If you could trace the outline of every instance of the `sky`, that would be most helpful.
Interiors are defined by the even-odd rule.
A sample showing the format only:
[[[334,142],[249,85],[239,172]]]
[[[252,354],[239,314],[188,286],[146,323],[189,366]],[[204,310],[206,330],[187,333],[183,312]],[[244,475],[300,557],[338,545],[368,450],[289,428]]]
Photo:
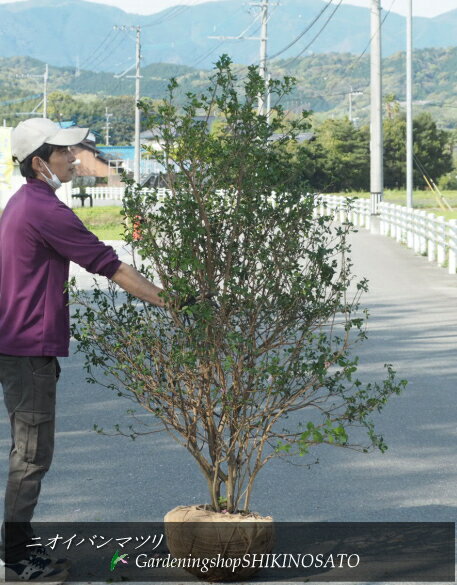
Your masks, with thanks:
[[[204,2],[209,0],[94,0],[100,3],[115,6],[131,13],[146,14],[151,14],[178,4],[185,4],[192,5]],[[432,17],[442,13],[447,12],[456,8],[456,0],[413,0],[413,14],[416,16],[428,16]],[[408,0],[382,0],[382,5],[387,11],[392,5],[392,11],[405,15],[407,14]],[[368,7],[370,6],[370,0],[344,0],[342,3]],[[0,0],[0,4],[22,1],[25,0]],[[284,4],[288,0],[282,0]]]

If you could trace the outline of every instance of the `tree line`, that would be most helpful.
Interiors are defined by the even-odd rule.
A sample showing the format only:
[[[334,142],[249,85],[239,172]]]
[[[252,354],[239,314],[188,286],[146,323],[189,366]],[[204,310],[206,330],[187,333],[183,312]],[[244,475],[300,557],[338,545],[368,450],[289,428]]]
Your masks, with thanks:
[[[370,186],[370,163],[369,126],[356,127],[347,117],[326,120],[321,123],[314,122],[310,112],[309,116],[312,138],[293,149],[298,165],[300,180],[314,190],[326,192],[367,191]],[[111,145],[133,144],[134,132],[134,98],[130,96],[113,96],[109,97],[93,96],[73,96],[63,91],[55,91],[48,96],[48,117],[54,120],[71,120],[83,127],[90,127],[97,137],[97,144],[105,144],[106,110],[111,114],[109,136]],[[453,175],[454,165],[453,157],[454,141],[454,132],[440,129],[430,113],[424,112],[416,116],[413,123],[415,166],[414,173],[414,184],[416,188],[426,188],[426,182],[422,170],[438,184],[439,178],[449,179],[444,187],[457,188],[457,180]],[[406,184],[406,119],[397,102],[391,95],[386,97],[386,114],[384,122],[384,184],[387,189],[403,189]],[[142,130],[147,129],[147,121],[142,119]],[[149,103],[158,105],[159,101],[146,98]],[[11,119],[12,126],[18,121]]]
[[[368,125],[358,128],[347,117],[340,119],[328,119],[315,129],[313,139],[301,145],[297,150],[297,157],[302,170],[302,178],[316,190],[326,192],[367,191],[370,187],[370,138]],[[453,154],[454,136],[452,132],[440,129],[429,113],[424,112],[415,117],[413,124],[414,154],[414,184],[416,188],[426,188],[427,184],[423,171],[436,182],[454,169]],[[388,116],[383,122],[384,136],[384,186],[389,189],[400,189],[406,187],[406,119],[403,113],[397,111]]]
[[[301,143],[296,153],[302,181],[308,183],[311,189],[327,192],[366,191],[370,189],[370,139],[368,126],[357,127],[346,117],[334,119],[328,119],[319,124],[310,122],[313,139]],[[105,143],[105,107],[113,115],[110,120],[110,144],[132,144],[134,133],[134,100],[129,95],[101,99],[96,97],[90,102],[84,102],[63,92],[55,92],[49,99],[50,117],[65,116],[82,126],[90,126],[98,135],[98,143]],[[430,113],[422,112],[415,117],[413,124],[414,154],[414,188],[426,188],[427,184],[423,173],[423,169],[436,183],[454,170],[453,150],[454,146],[454,132],[439,128]],[[406,117],[395,100],[386,99],[386,116],[384,120],[384,184],[386,189],[401,189],[406,187]],[[456,178],[447,187],[457,188]],[[142,130],[147,129],[147,121],[142,119]],[[147,100],[152,104],[158,105],[158,100]]]

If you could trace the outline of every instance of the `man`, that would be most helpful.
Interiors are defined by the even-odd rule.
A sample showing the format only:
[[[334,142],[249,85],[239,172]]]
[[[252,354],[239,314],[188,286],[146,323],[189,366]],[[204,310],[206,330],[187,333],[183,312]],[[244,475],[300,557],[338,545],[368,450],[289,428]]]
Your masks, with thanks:
[[[89,130],[76,127],[65,129],[45,118],[33,118],[20,123],[12,132],[12,153],[27,181],[13,196],[6,206],[0,221],[0,378],[11,426],[12,445],[9,460],[9,472],[6,486],[1,556],[7,579],[36,581],[46,580],[58,582],[66,578],[67,561],[51,559],[44,548],[27,547],[33,536],[30,524],[40,491],[42,478],[50,466],[53,454],[56,384],[60,371],[57,356],[68,356],[70,334],[68,296],[64,289],[68,276],[70,259],[91,272],[105,276],[136,297],[157,306],[164,306],[159,289],[132,267],[120,261],[112,248],[99,241],[95,235],[88,231],[74,213],[56,197],[55,191],[62,183],[72,180],[76,158],[70,148],[86,139]]]

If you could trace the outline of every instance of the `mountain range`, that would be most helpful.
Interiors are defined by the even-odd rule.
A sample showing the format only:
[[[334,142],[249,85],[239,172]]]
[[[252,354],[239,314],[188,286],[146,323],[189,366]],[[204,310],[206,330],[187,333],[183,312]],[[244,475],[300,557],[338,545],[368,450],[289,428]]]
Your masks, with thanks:
[[[141,26],[141,38],[143,65],[160,62],[209,69],[221,53],[228,53],[236,63],[246,64],[258,61],[259,42],[254,40],[222,40],[208,37],[239,36],[258,37],[260,27],[258,9],[242,0],[226,0],[171,8],[152,15],[131,14],[114,7],[83,0],[29,0],[21,2],[0,4],[0,57],[28,56],[52,65],[121,73],[135,63],[135,31],[130,27]],[[279,4],[272,5],[268,29],[268,52],[271,57],[280,52],[278,57],[285,58],[332,52],[362,54],[368,47],[370,36],[370,10],[366,8],[314,0],[284,0]],[[455,47],[457,35],[457,9],[432,18],[416,17],[413,24],[415,49]],[[392,12],[387,16],[383,25],[383,55],[388,56],[405,49],[405,18]],[[321,16],[309,31],[301,35],[320,12]],[[125,30],[114,29],[115,26],[125,26]]]
[[[370,71],[369,54],[361,57],[345,53],[328,53],[273,61],[270,70],[273,78],[294,77],[297,82],[295,91],[280,102],[287,110],[311,109],[319,118],[338,117],[349,114],[349,93],[354,92],[352,103],[352,115],[361,125],[369,122],[369,85]],[[48,106],[55,114],[72,117],[77,111],[99,117],[89,122],[105,123],[105,106],[114,107],[115,101],[108,96],[127,96],[126,111],[133,113],[134,79],[127,77],[116,79],[112,73],[81,70],[77,77],[73,67],[49,68]],[[443,49],[425,49],[416,51],[414,58],[414,80],[413,89],[415,114],[425,110],[432,114],[442,128],[457,128],[457,47]],[[44,63],[30,58],[0,58],[0,117],[14,124],[18,116],[39,106],[42,96],[43,76],[32,79],[27,75],[36,75],[44,71]],[[200,92],[208,86],[209,71],[176,64],[158,63],[142,67],[141,95],[154,99],[164,98],[170,77],[175,77],[179,84],[176,97],[182,103],[187,92]],[[386,99],[398,100],[400,108],[405,99],[405,53],[397,53],[383,59],[383,93]],[[237,64],[234,71],[242,79],[246,73],[246,68]]]

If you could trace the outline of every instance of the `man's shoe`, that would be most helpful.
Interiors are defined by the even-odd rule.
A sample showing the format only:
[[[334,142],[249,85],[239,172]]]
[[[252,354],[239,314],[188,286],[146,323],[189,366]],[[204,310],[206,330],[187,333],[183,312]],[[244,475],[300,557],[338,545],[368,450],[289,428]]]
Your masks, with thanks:
[[[38,557],[46,560],[56,567],[62,569],[69,569],[72,563],[69,559],[63,558],[55,558],[50,555],[47,549],[43,545],[38,547],[33,547],[33,551],[32,548],[30,554],[30,559]]]
[[[54,566],[49,560],[42,559],[36,556],[34,559],[27,559],[13,563],[5,563],[1,562],[1,577],[4,582],[12,584],[28,581],[35,583],[45,582],[48,585],[53,584],[58,585],[64,582],[67,577],[67,571]]]

